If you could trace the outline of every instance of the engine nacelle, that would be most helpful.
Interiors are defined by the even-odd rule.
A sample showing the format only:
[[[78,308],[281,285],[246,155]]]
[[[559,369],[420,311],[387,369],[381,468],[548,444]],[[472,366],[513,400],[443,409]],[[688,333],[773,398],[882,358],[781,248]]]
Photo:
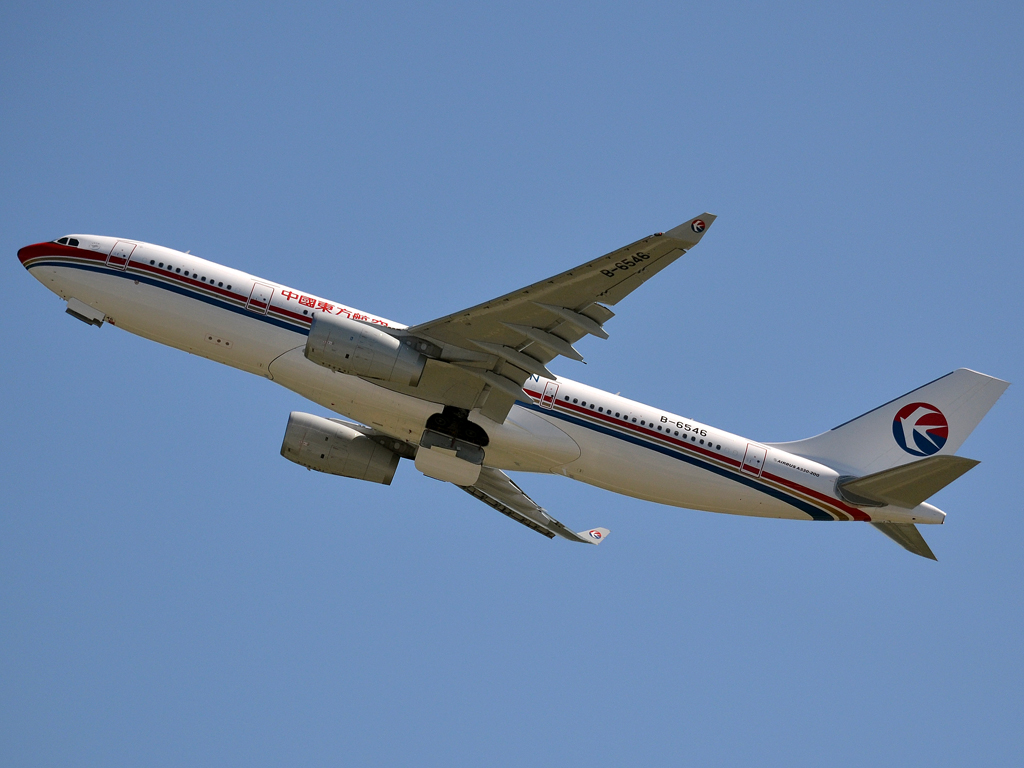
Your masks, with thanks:
[[[281,455],[292,462],[320,472],[390,485],[395,474],[400,456],[359,432],[343,424],[313,415],[299,412],[291,412],[281,450]]]
[[[304,353],[307,359],[320,365],[342,373],[414,386],[418,383],[425,365],[426,357],[394,337],[374,327],[345,318],[321,314],[313,318]]]

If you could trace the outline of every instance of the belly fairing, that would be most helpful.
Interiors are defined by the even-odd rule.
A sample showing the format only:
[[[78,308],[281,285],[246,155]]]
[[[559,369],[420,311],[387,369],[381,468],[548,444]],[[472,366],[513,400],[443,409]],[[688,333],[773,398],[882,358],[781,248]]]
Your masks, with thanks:
[[[275,382],[331,410],[398,438],[418,444],[428,418],[442,410],[442,406],[392,391],[363,379],[334,372],[309,361],[304,355],[302,347],[297,347],[276,358],[270,365],[270,372]],[[490,440],[485,450],[484,464],[495,468],[532,472],[548,472],[580,457],[580,448],[564,431],[548,421],[522,408],[514,407],[505,422],[499,425],[474,413],[470,418],[484,428]]]
[[[474,413],[470,419],[482,425],[491,440],[485,451],[485,465],[501,469],[531,472],[552,472],[561,466],[577,460],[581,454],[580,446],[559,426],[531,411],[514,405],[503,424],[499,425]]]

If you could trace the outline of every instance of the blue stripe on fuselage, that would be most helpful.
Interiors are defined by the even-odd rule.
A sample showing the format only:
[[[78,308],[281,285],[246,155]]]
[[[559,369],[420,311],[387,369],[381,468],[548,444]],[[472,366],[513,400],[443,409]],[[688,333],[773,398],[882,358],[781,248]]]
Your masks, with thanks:
[[[255,320],[259,320],[308,337],[309,329],[301,325],[269,316],[252,312],[244,307],[235,305],[223,299],[215,298],[192,289],[152,277],[145,273],[119,270],[113,270],[104,265],[91,264],[54,260],[34,263],[28,268],[30,272],[38,266],[54,266],[84,270],[129,279],[167,290],[189,298],[201,301],[221,309],[225,309]],[[238,300],[244,301],[244,297]]]
[[[747,486],[752,489],[773,497],[799,509],[818,521],[834,521],[834,517],[809,503],[751,478],[734,472],[671,448],[654,443],[637,436],[623,433],[605,426],[599,425],[552,409],[542,408],[536,404],[517,401],[517,405],[542,414],[548,414],[576,425],[607,435],[684,462]]]
[[[665,446],[566,414],[553,409],[543,408],[532,402],[517,401],[517,405],[544,414],[548,414],[571,423],[673,458],[739,483],[784,502],[806,513],[814,520],[834,521],[832,516],[811,504],[758,481]],[[113,270],[105,265],[78,263],[54,260],[33,263],[29,271],[39,266],[55,266],[85,270],[135,280],[236,313],[245,317],[264,322],[308,337],[309,331],[307,327],[251,311],[222,299],[215,298],[186,287],[167,282],[137,271]]]

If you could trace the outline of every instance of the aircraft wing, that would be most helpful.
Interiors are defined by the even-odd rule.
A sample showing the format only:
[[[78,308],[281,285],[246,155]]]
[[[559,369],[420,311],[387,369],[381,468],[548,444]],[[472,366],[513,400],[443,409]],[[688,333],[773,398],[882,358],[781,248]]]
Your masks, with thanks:
[[[552,517],[513,482],[510,477],[500,470],[484,467],[476,483],[472,486],[459,486],[468,493],[505,515],[550,538],[560,536],[571,541],[598,544],[610,533],[607,528],[596,528],[580,532],[574,532]]]
[[[501,424],[515,401],[522,396],[522,384],[532,375],[555,378],[546,365],[559,355],[582,361],[572,344],[587,334],[608,338],[602,324],[615,315],[606,305],[614,305],[697,244],[716,217],[706,212],[666,232],[654,234],[568,271],[487,302],[407,329],[403,334],[419,341],[422,349],[431,348],[430,357],[419,385],[413,390],[391,385],[414,396],[468,410],[478,406],[487,417]]]

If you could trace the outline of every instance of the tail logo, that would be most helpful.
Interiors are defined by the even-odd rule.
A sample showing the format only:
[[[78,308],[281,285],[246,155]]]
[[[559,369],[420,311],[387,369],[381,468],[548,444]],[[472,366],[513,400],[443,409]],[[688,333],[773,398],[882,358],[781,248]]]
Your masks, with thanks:
[[[691,227],[694,232],[699,234],[705,230],[706,226],[705,221],[697,219],[692,222]]]
[[[588,533],[593,539],[598,540],[602,540],[603,534],[598,530],[590,530]]]
[[[916,456],[930,456],[941,450],[947,441],[949,430],[948,423],[943,413],[936,407],[926,403],[917,402],[906,405],[898,411],[893,422],[893,435],[898,445],[909,454]]]

